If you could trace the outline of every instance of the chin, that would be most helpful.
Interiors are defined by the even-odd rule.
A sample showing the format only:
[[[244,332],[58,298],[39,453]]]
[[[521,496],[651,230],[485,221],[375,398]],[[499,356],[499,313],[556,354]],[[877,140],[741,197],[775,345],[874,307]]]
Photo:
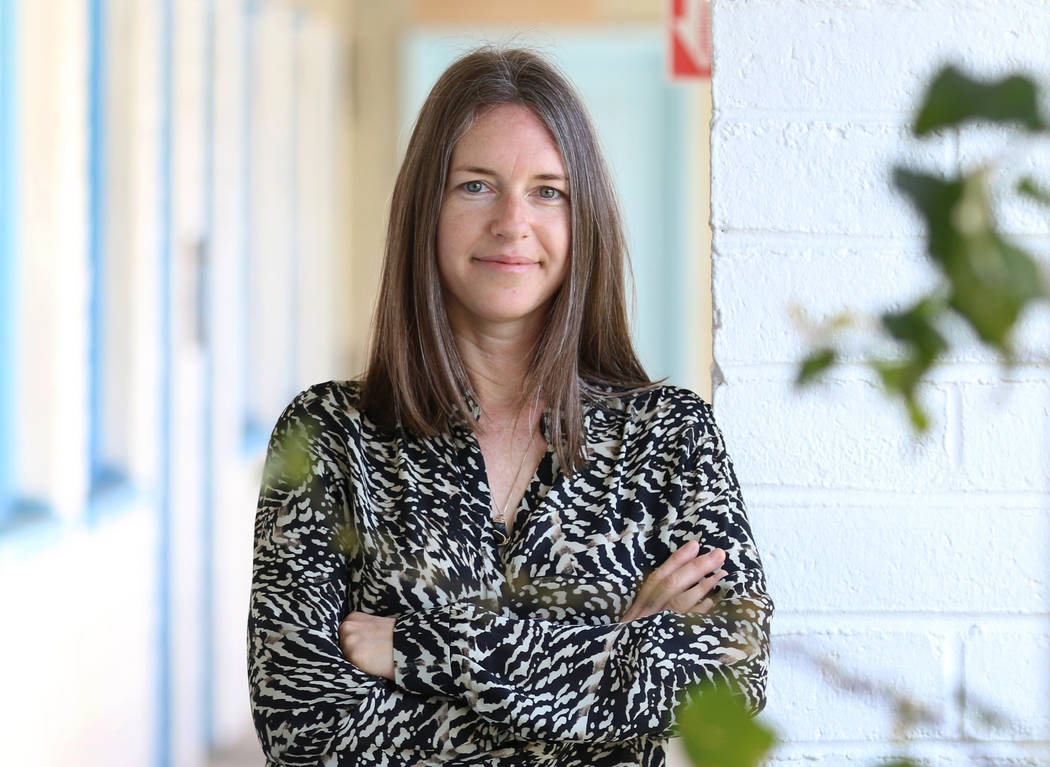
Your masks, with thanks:
[[[516,322],[536,317],[543,307],[534,304],[509,306],[505,303],[498,306],[483,307],[475,314],[478,318],[486,322],[499,323]]]

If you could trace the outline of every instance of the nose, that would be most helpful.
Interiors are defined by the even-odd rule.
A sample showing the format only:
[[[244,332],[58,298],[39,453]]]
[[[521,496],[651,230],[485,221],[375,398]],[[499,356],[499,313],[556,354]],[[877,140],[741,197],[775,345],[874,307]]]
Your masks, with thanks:
[[[494,236],[506,239],[522,239],[527,237],[529,229],[528,214],[526,203],[518,194],[504,194],[495,207],[491,230]]]

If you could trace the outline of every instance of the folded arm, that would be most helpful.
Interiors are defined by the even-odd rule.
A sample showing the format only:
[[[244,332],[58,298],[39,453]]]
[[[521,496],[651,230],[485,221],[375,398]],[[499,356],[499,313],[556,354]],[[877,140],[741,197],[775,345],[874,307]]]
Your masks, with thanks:
[[[464,701],[398,689],[390,682],[362,671],[343,657],[338,644],[338,625],[345,615],[348,577],[346,552],[341,549],[339,532],[349,523],[348,495],[336,444],[329,444],[318,415],[311,411],[310,389],[294,399],[278,421],[269,444],[255,522],[254,559],[248,623],[248,667],[252,716],[263,750],[271,764],[315,766],[332,753],[359,754],[375,749],[409,757],[464,754],[495,746],[493,728],[474,714]]]
[[[770,618],[773,610],[731,462],[725,452],[723,440],[708,411],[708,420],[695,448],[684,457],[674,480],[675,513],[668,515],[661,536],[671,544],[698,537],[705,548],[724,548],[726,577],[718,585],[718,603],[708,614],[684,615],[668,611],[616,625],[582,626],[500,615],[471,604],[459,603],[399,616],[394,628],[395,684],[416,694],[438,694],[465,700],[479,715],[528,740],[611,742],[647,736],[675,736],[674,710],[691,685],[722,681],[734,682],[749,710],[756,714],[764,705]]]

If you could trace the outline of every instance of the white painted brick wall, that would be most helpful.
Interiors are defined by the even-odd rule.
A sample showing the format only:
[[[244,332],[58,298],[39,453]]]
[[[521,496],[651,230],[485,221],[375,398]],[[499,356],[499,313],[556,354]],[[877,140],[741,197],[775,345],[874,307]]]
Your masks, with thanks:
[[[874,338],[869,328],[884,311],[900,311],[927,293],[934,284],[937,273],[919,240],[912,238],[891,240],[854,236],[824,236],[818,244],[811,236],[779,236],[772,241],[766,232],[736,233],[722,230],[714,260],[714,271],[720,295],[715,310],[715,356],[722,367],[791,362],[800,358],[807,346],[807,337],[791,312],[793,307],[801,308],[810,323],[817,324],[845,310],[869,325],[860,325],[851,339],[870,341]],[[1020,359],[1026,363],[1046,361],[1050,354],[1050,305],[1042,304],[1023,315],[1014,340]],[[948,334],[949,340],[965,342],[952,348],[948,358],[957,362],[994,362],[994,352],[972,342],[975,334],[960,322]],[[1019,239],[1050,273],[1050,243],[1032,237]],[[757,334],[765,341],[761,346],[752,342]],[[849,286],[849,290],[827,289],[831,286]],[[846,357],[854,361],[860,359],[856,353]],[[755,294],[764,297],[756,305]]]
[[[716,108],[712,128],[712,178],[738,178],[738,183],[727,184],[720,207],[712,206],[712,222],[717,230],[788,232],[882,236],[891,233],[912,234],[920,231],[920,221],[901,198],[888,195],[892,163],[906,156],[912,162],[945,170],[955,153],[950,141],[923,146],[910,139],[904,126],[841,119],[823,120],[774,113],[735,117]]]
[[[905,613],[930,617],[968,613],[984,619],[993,616],[1042,615],[1050,598],[1050,542],[1045,511],[983,494],[952,504],[950,496],[929,500],[920,496],[880,493],[859,502],[843,491],[838,501],[780,502],[752,492],[748,509],[777,609],[777,623],[804,614],[824,613],[814,627],[824,631],[837,627],[839,618],[855,613],[874,614],[890,619]]]
[[[993,157],[1005,160],[995,179],[1006,190],[1022,172],[1050,181],[1050,142],[1009,149],[1000,130],[949,131],[931,141],[915,141],[906,131],[912,110],[931,74],[949,58],[984,76],[1025,69],[1050,85],[1050,3],[1041,0],[713,0],[714,54],[712,153],[715,409],[743,488],[777,608],[767,718],[782,738],[770,765],[872,765],[888,755],[907,754],[928,765],[1050,763],[1050,307],[1042,306],[1023,318],[1016,340],[1021,364],[1007,374],[961,323],[950,330],[957,347],[920,391],[932,419],[929,435],[913,440],[902,407],[886,399],[856,352],[827,385],[799,394],[790,383],[808,340],[790,312],[796,306],[814,323],[848,309],[870,321],[923,295],[936,275],[924,256],[921,224],[889,182],[895,163],[951,172]],[[915,726],[908,741],[894,742],[893,712],[881,696],[841,689],[818,658],[931,707],[937,719]],[[1001,223],[1050,269],[1050,216],[1032,205],[1000,202]],[[977,714],[981,703],[1002,713],[1005,723],[993,728]],[[851,338],[864,346],[864,324]]]
[[[965,639],[963,672],[966,680],[968,694],[975,702],[1003,713],[1009,719],[1006,727],[999,730],[993,728],[974,705],[968,705],[964,712],[965,734],[978,739],[1000,739],[1004,729],[1008,736],[1022,740],[1050,740],[1050,691],[1046,682],[1050,677],[1050,636],[1021,631],[1001,631],[979,628],[970,632]]]
[[[899,410],[887,401],[871,381],[859,379],[831,382],[819,392],[794,393],[782,380],[758,380],[733,377],[717,390],[715,399],[732,441],[740,445],[732,455],[741,480],[747,484],[824,488],[836,494],[842,488],[918,491],[937,483],[952,480],[951,458],[944,434],[947,400],[944,391],[929,390],[924,398],[932,415],[931,433],[916,445],[910,434],[901,429]],[[760,337],[751,343],[764,343]]]
[[[841,740],[881,741],[893,724],[893,696],[906,690],[926,701],[934,712],[944,712],[953,696],[943,673],[945,666],[952,664],[951,638],[943,633],[864,627],[853,627],[820,633],[800,628],[798,634],[782,633],[774,640],[773,648],[777,658],[791,659],[771,680],[768,691],[769,718],[778,730],[802,741]],[[919,725],[916,732],[924,737],[950,738],[957,723],[952,717],[938,717]],[[877,678],[885,688],[857,689],[858,676]],[[898,662],[903,656],[912,662],[904,666]],[[824,715],[829,708],[836,712],[834,718]]]

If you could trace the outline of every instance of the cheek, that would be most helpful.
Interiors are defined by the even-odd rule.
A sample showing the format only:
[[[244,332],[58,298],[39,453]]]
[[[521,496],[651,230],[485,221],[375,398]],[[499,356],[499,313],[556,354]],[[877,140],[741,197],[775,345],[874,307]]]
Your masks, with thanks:
[[[472,220],[469,215],[450,206],[446,206],[442,210],[438,220],[437,235],[437,241],[440,259],[442,254],[447,258],[456,258],[468,249],[472,236],[471,232]]]
[[[439,218],[436,236],[437,258],[439,274],[444,282],[454,262],[457,248],[456,233],[457,229],[453,223],[449,220],[449,216],[443,211]]]

